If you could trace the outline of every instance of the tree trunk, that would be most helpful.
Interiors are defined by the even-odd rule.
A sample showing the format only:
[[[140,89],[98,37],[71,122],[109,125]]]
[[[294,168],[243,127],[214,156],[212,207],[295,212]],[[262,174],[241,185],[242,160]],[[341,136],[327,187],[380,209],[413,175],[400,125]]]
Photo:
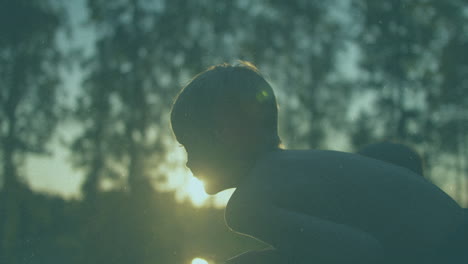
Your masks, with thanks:
[[[5,200],[5,210],[4,214],[5,218],[3,229],[3,237],[1,241],[1,260],[5,263],[13,264],[18,263],[18,259],[16,259],[18,247],[18,226],[20,214],[19,210],[19,206],[21,202],[21,197],[15,162],[15,154],[16,150],[15,143],[15,124],[14,111],[10,111],[7,115],[8,132],[2,143],[3,151],[3,169],[4,183],[3,188]]]

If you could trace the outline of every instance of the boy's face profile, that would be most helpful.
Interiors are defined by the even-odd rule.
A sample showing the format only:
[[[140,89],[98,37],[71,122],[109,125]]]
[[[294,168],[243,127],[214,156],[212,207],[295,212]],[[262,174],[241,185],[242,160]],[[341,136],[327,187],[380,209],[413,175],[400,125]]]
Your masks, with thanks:
[[[244,137],[249,133],[246,128],[232,126],[233,120],[224,119],[225,122],[218,122],[209,129],[205,129],[195,126],[190,128],[191,133],[183,138],[178,140],[185,148],[187,155],[187,160],[186,167],[190,169],[195,177],[204,182],[205,190],[208,194],[215,194],[226,189],[236,187],[237,183],[243,175],[252,160],[250,156],[257,145]],[[248,138],[254,138],[251,134]]]
[[[186,167],[189,168],[194,176],[204,182],[205,187],[205,191],[208,193],[212,192],[211,188],[213,184],[214,176],[216,173],[213,168],[209,168],[215,165],[212,160],[215,155],[216,151],[214,148],[214,144],[205,138],[205,139],[197,138],[199,139],[188,139],[182,143],[186,151],[187,155],[187,160]]]
[[[233,187],[233,180],[231,174],[233,170],[232,156],[222,142],[216,140],[215,138],[206,136],[207,137],[199,137],[196,139],[187,139],[182,143],[187,153],[187,161],[186,165],[192,172],[194,176],[204,182],[205,190],[208,194],[215,194],[225,189]]]
[[[277,147],[279,140],[277,133],[277,106],[273,91],[254,66],[247,64],[239,66],[222,65],[210,68],[204,72],[195,76],[182,90],[175,100],[171,113],[171,126],[177,141],[185,147],[187,154],[187,166],[197,178],[204,182],[206,193],[214,194],[223,190],[236,187],[238,182],[246,175],[260,153]]]

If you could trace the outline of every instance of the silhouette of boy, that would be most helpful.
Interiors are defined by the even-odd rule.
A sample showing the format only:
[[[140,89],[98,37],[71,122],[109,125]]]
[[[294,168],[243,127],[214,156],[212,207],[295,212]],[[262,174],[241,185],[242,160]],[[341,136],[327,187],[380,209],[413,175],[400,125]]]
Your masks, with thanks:
[[[405,168],[360,155],[335,151],[315,150],[281,150],[277,127],[277,103],[272,89],[254,66],[248,63],[237,65],[224,64],[212,67],[196,76],[178,95],[171,113],[171,123],[174,134],[187,151],[187,165],[196,177],[204,181],[207,193],[213,194],[229,188],[237,187],[226,208],[225,217],[227,225],[235,231],[260,240],[272,246],[270,250],[248,252],[228,261],[228,264],[271,263],[433,263],[454,234],[463,224],[463,212],[456,202],[438,188]]]

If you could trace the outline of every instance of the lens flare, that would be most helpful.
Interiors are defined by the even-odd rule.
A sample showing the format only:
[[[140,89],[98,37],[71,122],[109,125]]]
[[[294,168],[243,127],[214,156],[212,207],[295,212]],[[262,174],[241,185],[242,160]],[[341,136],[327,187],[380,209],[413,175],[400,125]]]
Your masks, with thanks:
[[[191,263],[192,264],[209,264],[208,261],[204,260],[206,259],[198,258],[194,258]]]

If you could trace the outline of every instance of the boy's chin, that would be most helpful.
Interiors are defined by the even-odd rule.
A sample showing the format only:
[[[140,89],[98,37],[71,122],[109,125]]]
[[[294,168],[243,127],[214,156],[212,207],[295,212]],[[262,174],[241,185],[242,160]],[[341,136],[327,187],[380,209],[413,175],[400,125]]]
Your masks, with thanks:
[[[220,188],[215,188],[211,186],[207,185],[209,186],[205,186],[205,192],[209,195],[214,195],[220,192],[221,190],[218,189]]]
[[[210,195],[214,195],[226,189],[227,188],[223,188],[220,186],[215,185],[217,184],[205,184],[204,188],[206,193]]]

